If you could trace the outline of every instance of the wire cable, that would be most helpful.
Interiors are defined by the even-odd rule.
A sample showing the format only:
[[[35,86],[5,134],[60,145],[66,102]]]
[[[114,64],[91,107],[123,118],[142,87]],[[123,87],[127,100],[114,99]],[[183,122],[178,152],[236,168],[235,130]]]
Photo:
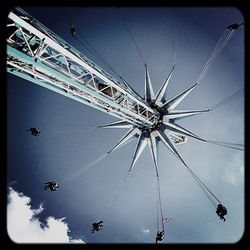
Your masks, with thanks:
[[[78,43],[85,48],[91,53],[96,56],[98,60],[104,64],[109,70],[121,79],[121,81],[125,86],[127,88],[132,92],[134,93],[141,98],[141,97],[120,74],[117,73],[114,69],[97,51],[97,50],[94,49],[87,40],[82,37],[78,35],[76,36],[74,36]]]
[[[227,44],[232,36],[234,34],[235,30],[230,30],[226,29],[220,38],[211,54],[210,55],[204,67],[201,72],[196,81],[197,82],[199,83],[205,76],[207,72],[209,67],[215,58],[220,54],[223,49]]]
[[[196,176],[192,173],[194,172],[190,171],[191,174],[194,178],[194,179],[203,191],[207,197],[213,205],[214,206],[216,207],[217,205],[214,201],[209,195],[205,188],[204,188],[202,184],[199,180],[199,178],[196,178]]]
[[[144,59],[137,43],[136,42],[136,41],[133,36],[132,33],[128,27],[128,26],[125,20],[119,10],[119,8],[117,8],[117,11],[118,15],[120,18],[123,24],[131,39],[135,47],[142,62],[143,66],[147,63],[145,61]]]
[[[229,102],[235,97],[239,94],[245,89],[243,88],[239,90],[233,94],[219,102],[211,107],[210,108],[211,111],[216,109],[222,106],[223,105],[228,103]]]
[[[246,150],[243,147],[245,146],[242,144],[232,143],[228,142],[224,142],[209,140],[204,140],[208,143],[214,144],[216,145],[225,147],[238,150],[242,151]]]
[[[172,47],[173,51],[173,65],[176,65],[176,15],[175,11],[176,11],[174,7],[173,10],[173,18],[172,23],[173,31],[173,35],[172,46],[173,48]]]
[[[113,207],[116,201],[120,195],[123,190],[122,189],[127,181],[128,174],[127,173],[120,188],[118,189],[117,190],[117,191],[113,198],[110,202],[109,204],[104,211],[100,218],[103,220],[106,218],[107,214]]]
[[[78,42],[79,43],[84,47],[90,52],[94,54],[106,67],[110,69],[111,73],[112,72],[119,77],[121,77],[114,69],[100,54],[89,44],[87,40],[78,35],[78,36],[75,37]]]
[[[87,167],[83,168],[82,168],[78,171],[74,173],[71,177],[66,180],[64,186],[68,185],[71,182],[77,177],[78,177],[84,173],[86,171],[92,167],[100,161],[107,157],[109,154],[110,153],[105,153],[101,155],[96,159],[87,165]]]
[[[188,170],[194,178],[194,179],[200,183],[214,198],[216,200],[220,203],[221,203],[220,201],[214,194],[204,183],[205,182],[202,182],[200,178],[191,170],[191,168],[186,165],[185,165]]]
[[[158,190],[159,204],[160,210],[161,220],[163,232],[165,232],[163,219],[162,204],[161,199],[160,184],[159,178],[157,178]]]
[[[62,129],[57,129],[53,131],[53,130],[42,129],[38,129],[41,130],[41,133],[38,135],[43,136],[51,135],[64,134],[76,132],[79,132],[86,129],[95,129],[99,127],[90,126],[89,127],[85,127],[77,129],[66,129],[68,130]]]

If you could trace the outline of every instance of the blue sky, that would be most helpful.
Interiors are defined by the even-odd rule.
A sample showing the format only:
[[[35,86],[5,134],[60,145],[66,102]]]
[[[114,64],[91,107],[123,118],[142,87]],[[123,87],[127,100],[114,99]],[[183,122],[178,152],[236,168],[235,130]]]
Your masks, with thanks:
[[[30,203],[10,203],[9,206],[30,204],[33,209],[43,208],[37,215],[39,221],[45,224],[47,218],[51,216],[56,219],[64,218],[70,231],[68,235],[74,239],[79,239],[88,243],[154,243],[156,232],[156,206],[157,188],[153,162],[148,148],[144,151],[124,186],[123,180],[130,166],[135,145],[135,141],[114,152],[91,168],[84,171],[87,166],[112,147],[125,133],[126,129],[109,130],[89,128],[115,121],[113,117],[24,80],[7,74],[7,124],[8,128],[7,163],[7,183],[15,182],[13,190],[30,198]],[[171,217],[173,222],[167,224],[165,243],[233,243],[240,239],[244,230],[244,152],[203,143],[190,138],[187,143],[178,146],[179,153],[188,164],[226,206],[229,212],[225,223],[219,220],[215,213],[215,209],[183,166],[166,148],[160,146],[159,167],[164,215]],[[236,8],[175,8],[176,28],[173,27],[173,9],[160,7],[148,8],[120,8],[120,10],[139,47],[144,59],[147,63],[155,94],[172,68],[173,60],[173,40],[175,32],[176,56],[176,68],[168,89],[167,98],[170,98],[193,84],[201,72],[212,50],[228,24],[245,21],[242,15]],[[49,8],[27,7],[23,9],[99,65],[108,70],[100,61],[70,36],[69,30],[70,22],[74,23],[78,33],[87,40],[112,67],[138,92],[143,96],[144,86],[144,67],[136,49],[117,14],[117,8],[96,8]],[[205,109],[210,107],[244,87],[244,29],[239,29],[233,36],[223,51],[213,63],[201,83],[177,108],[183,109]],[[181,120],[179,124],[205,139],[244,143],[244,92],[231,102],[214,111]],[[56,180],[62,188],[56,192],[43,192],[43,183],[50,180]],[[105,214],[103,230],[91,235],[91,224]],[[28,127],[37,127],[49,134],[38,137],[33,137],[26,133]],[[18,198],[12,189],[8,195]],[[112,203],[113,198],[118,194],[118,198]],[[65,133],[55,133],[59,129]],[[76,132],[69,132],[73,129],[80,130]]]

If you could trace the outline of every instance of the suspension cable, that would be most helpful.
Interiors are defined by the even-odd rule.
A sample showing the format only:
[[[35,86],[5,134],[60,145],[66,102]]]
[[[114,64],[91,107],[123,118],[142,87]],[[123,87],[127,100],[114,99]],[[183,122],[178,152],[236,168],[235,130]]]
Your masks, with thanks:
[[[163,218],[162,206],[161,199],[160,187],[160,183],[159,178],[157,178],[157,182],[158,192],[159,201],[160,213],[162,226],[163,232],[165,232]]]
[[[216,207],[216,203],[214,201],[209,195],[205,188],[204,188],[202,184],[199,180],[200,179],[197,179],[195,175],[194,176],[193,172],[190,172],[194,179],[203,191],[212,204]]]
[[[137,95],[141,97],[140,94],[138,94],[122,76],[116,72],[112,66],[98,53],[89,43],[87,40],[82,37],[78,35],[76,36],[75,34],[75,39],[77,40],[79,44],[85,48],[91,53],[96,56],[99,60],[101,62],[108,68],[110,69],[110,71],[119,77],[123,83],[124,84],[133,92]]]
[[[78,42],[79,43],[84,47],[90,52],[96,56],[105,66],[111,70],[111,72],[112,72],[119,77],[121,77],[114,69],[100,54],[89,44],[87,40],[78,35],[78,36],[75,37]],[[85,45],[86,43],[87,45],[87,46]]]
[[[108,206],[106,206],[106,208],[102,214],[100,218],[103,220],[106,218],[108,211],[110,211],[113,207],[115,203],[115,202],[118,198],[122,191],[122,189],[124,186],[127,180],[127,178],[129,174],[127,174],[124,179],[122,184],[118,190],[117,188],[117,191],[113,198],[110,202]]]
[[[214,198],[216,200],[220,203],[221,203],[220,201],[213,193],[204,183],[205,182],[202,182],[200,178],[192,171],[190,167],[189,167],[185,164],[186,167],[191,174],[194,178],[194,179],[200,183]],[[204,188],[203,191],[205,191]]]
[[[204,78],[207,72],[209,67],[215,58],[218,56],[229,41],[233,34],[234,34],[235,30],[230,30],[226,29],[220,38],[214,49],[210,55],[207,62],[202,70],[202,71],[198,77],[196,81],[198,83]]]
[[[243,151],[244,151],[244,144],[233,143],[229,142],[225,142],[210,140],[205,140],[205,142],[213,144],[220,146],[221,146],[229,148],[238,150]]]
[[[160,214],[161,218],[162,228],[163,232],[165,232],[163,219],[162,206],[161,200],[160,187],[159,175],[157,165],[157,163],[153,165],[155,165],[155,170],[157,181],[157,195],[158,193],[157,198],[157,232],[160,231],[159,228],[159,211],[160,209]]]
[[[220,201],[215,195],[201,180],[192,170],[184,161],[182,161],[184,166],[185,166],[192,176],[196,181],[196,182],[201,185],[198,186],[203,187],[202,189],[207,196],[208,197],[209,197],[206,192],[206,191],[211,194],[214,199],[220,203],[221,203]],[[212,199],[209,200],[214,204],[212,201]]]
[[[124,183],[123,181],[121,188],[120,186],[120,189],[117,189],[117,192],[113,198],[110,202],[108,206],[106,206],[106,208],[99,218],[99,220],[105,221],[108,211],[111,210],[112,207],[114,206],[115,202],[117,199],[122,190],[122,189],[124,186],[127,180],[128,175],[128,173],[124,179]]]
[[[41,131],[41,132],[40,136],[55,135],[60,134],[64,134],[68,133],[77,132],[87,129],[95,129],[99,127],[95,126],[90,126],[88,127],[84,127],[77,129],[66,129],[68,130],[62,129],[56,129],[55,131],[51,130],[44,129],[40,129]]]
[[[158,182],[157,185],[157,197],[156,201],[157,207],[157,215],[156,219],[157,223],[157,232],[160,231],[159,226],[159,202],[158,187]]]
[[[174,7],[173,10],[173,18],[172,22],[173,30],[173,38],[172,42],[173,52],[173,65],[176,65],[176,16],[175,11],[176,11]]]
[[[79,176],[92,167],[100,161],[106,158],[112,151],[113,150],[110,150],[105,153],[101,155],[96,159],[88,164],[85,168],[81,169],[69,178],[65,183],[68,184],[74,179]],[[127,175],[124,180],[124,182],[126,182],[128,175]]]
[[[109,154],[110,153],[105,153],[101,155],[96,159],[90,163],[84,168],[82,168],[78,171],[76,172],[69,178],[65,181],[65,185],[64,186],[68,185],[71,182],[77,177],[78,177],[84,173],[86,171],[92,167],[100,161],[107,157]]]
[[[206,140],[206,141],[214,143],[212,142],[217,143],[232,145],[237,146],[244,147],[244,144],[240,143],[234,143],[230,142],[218,141],[210,140]]]
[[[210,107],[209,111],[210,110],[212,111],[220,107],[225,104],[226,104],[239,94],[241,92],[245,89],[243,88],[239,90],[233,94],[219,102],[211,107]]]
[[[139,56],[143,64],[143,67],[146,63],[143,57],[138,45],[137,45],[136,41],[133,36],[130,30],[129,29],[127,24],[125,20],[119,10],[119,8],[117,8],[117,11],[118,15],[120,18],[122,22],[130,37],[134,45],[135,46]]]

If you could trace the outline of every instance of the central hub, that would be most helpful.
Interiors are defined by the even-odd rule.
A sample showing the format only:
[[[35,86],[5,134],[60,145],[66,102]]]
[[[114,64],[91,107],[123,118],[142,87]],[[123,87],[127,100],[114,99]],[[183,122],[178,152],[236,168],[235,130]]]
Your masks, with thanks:
[[[163,121],[163,116],[161,113],[158,119],[155,124],[145,127],[145,131],[146,130],[151,133],[152,131],[157,130],[158,130],[161,125],[162,125]]]

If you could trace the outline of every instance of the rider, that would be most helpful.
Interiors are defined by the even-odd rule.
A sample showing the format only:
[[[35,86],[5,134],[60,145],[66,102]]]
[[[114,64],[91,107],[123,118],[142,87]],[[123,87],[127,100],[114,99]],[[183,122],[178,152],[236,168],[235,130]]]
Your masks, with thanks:
[[[219,204],[218,204],[216,212],[218,216],[219,216],[222,221],[223,219],[225,223],[226,219],[223,217],[227,214],[227,210],[226,207],[224,207],[221,203]]]
[[[100,231],[102,229],[103,225],[103,221],[101,219],[101,221],[93,223],[92,225],[92,229],[91,232],[94,233],[94,231]]]
[[[71,26],[70,31],[72,37],[76,37],[76,31],[74,26],[71,22]]]
[[[44,189],[45,190],[50,189],[50,191],[56,191],[59,187],[59,186],[56,182],[52,181],[50,182],[43,183],[45,184]]]
[[[164,231],[158,231],[157,233],[156,240],[156,244],[158,241],[162,241],[164,237]]]
[[[230,30],[236,30],[240,28],[240,26],[244,25],[244,23],[238,24],[239,23],[235,23],[233,24],[229,25],[231,26],[225,27],[228,28]]]
[[[30,128],[26,131],[29,132],[34,136],[40,136],[38,135],[42,132],[40,131],[36,128]]]

